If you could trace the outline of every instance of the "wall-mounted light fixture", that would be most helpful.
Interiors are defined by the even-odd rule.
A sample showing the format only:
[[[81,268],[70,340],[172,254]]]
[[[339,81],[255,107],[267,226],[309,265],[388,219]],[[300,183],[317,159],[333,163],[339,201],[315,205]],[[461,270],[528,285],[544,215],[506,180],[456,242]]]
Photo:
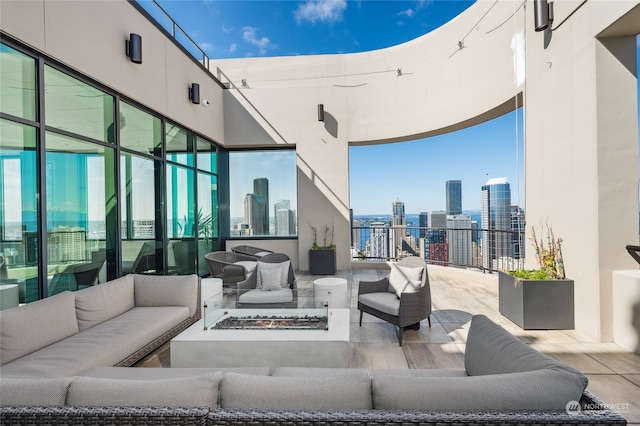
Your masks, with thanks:
[[[131,58],[129,59],[133,62],[138,64],[142,63],[142,39],[139,34],[131,33],[129,39],[125,41],[126,55]]]
[[[318,121],[319,121],[323,122],[325,118],[324,115],[324,105],[319,103],[317,108],[318,110]]]
[[[534,0],[534,9],[535,31],[539,32],[548,29],[553,21],[553,2],[548,2],[548,0]]]
[[[200,102],[200,88],[198,83],[192,83],[188,90],[188,96],[192,103],[195,104],[199,104]]]

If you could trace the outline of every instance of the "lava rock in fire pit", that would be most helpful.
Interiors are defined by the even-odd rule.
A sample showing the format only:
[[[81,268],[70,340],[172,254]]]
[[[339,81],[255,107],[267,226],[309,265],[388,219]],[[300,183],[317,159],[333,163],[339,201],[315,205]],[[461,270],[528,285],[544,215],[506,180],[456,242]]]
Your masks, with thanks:
[[[324,330],[328,329],[328,322],[326,316],[291,316],[287,317],[275,316],[262,316],[259,315],[251,317],[235,317],[231,316],[217,322],[210,329],[305,329]]]

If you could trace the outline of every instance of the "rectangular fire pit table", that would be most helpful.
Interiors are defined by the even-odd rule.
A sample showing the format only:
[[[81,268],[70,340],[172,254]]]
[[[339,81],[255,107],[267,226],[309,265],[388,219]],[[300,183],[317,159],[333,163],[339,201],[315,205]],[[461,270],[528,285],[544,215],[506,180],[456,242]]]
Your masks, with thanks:
[[[272,368],[284,366],[303,367],[349,367],[349,332],[350,320],[349,309],[333,309],[323,301],[314,300],[313,296],[298,296],[298,308],[251,309],[244,304],[239,308],[235,302],[235,294],[226,294],[224,301],[206,300],[202,319],[171,340],[170,347],[171,367],[253,367],[266,366]],[[308,324],[326,318],[326,325],[313,329]],[[216,324],[229,322],[233,328],[217,329]],[[286,319],[284,328],[277,328],[278,318]],[[256,327],[259,322],[265,322],[265,328]],[[247,328],[241,328],[244,321]]]

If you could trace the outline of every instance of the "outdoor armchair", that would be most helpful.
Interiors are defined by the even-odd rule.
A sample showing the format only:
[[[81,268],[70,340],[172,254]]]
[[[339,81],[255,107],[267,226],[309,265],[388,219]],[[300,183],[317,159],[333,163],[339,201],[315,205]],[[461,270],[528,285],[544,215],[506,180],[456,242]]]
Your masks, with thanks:
[[[249,273],[255,266],[256,260],[252,257],[236,253],[224,251],[215,251],[203,255],[206,261],[212,278],[221,278],[223,281],[223,285],[235,284],[246,279]]]
[[[297,307],[297,284],[290,258],[286,254],[280,253],[274,253],[266,255],[259,260],[255,269],[248,275],[247,279],[237,284],[237,306],[244,308],[278,308],[289,307],[293,308]],[[279,266],[278,272],[280,276],[277,284],[269,288],[270,284],[267,281],[267,276],[270,271],[277,270],[275,265]]]
[[[386,277],[380,280],[371,282],[367,281],[360,281],[358,292],[358,309],[360,313],[360,326],[362,325],[363,313],[367,313],[395,325],[398,329],[399,346],[402,346],[403,328],[411,326],[415,329],[419,328],[420,321],[426,318],[431,327],[430,315],[432,311],[431,304],[431,295],[427,269],[424,259],[413,256],[402,259],[392,266],[392,272]],[[404,278],[413,278],[414,282],[411,291],[399,291],[397,276]],[[404,271],[411,271],[415,275],[411,277],[404,276]]]
[[[268,254],[274,253],[272,251],[252,246],[246,245],[240,245],[231,248],[232,252],[243,255],[252,257],[257,260]]]

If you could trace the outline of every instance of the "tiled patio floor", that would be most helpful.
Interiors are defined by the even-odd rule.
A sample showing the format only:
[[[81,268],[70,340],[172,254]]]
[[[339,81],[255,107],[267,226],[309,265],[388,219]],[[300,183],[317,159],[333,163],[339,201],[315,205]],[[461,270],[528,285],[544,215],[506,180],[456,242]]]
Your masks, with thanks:
[[[607,403],[612,405],[631,423],[640,424],[640,356],[629,352],[612,343],[598,343],[576,331],[524,331],[498,313],[498,279],[495,275],[430,266],[429,271],[433,306],[432,327],[428,327],[427,321],[423,321],[420,330],[409,330],[404,332],[403,347],[399,347],[395,327],[365,313],[362,327],[358,326],[359,316],[357,309],[357,286],[360,280],[376,280],[389,272],[381,269],[355,269],[340,271],[336,275],[348,280],[350,286],[351,336],[350,367],[378,369],[395,368],[463,368],[466,338],[471,317],[475,314],[483,314],[499,324],[526,343],[546,354],[570,365],[585,373],[589,379],[588,389]],[[297,272],[298,287],[302,293],[312,291],[313,276]],[[157,357],[155,362],[150,359],[138,366],[158,366]],[[167,361],[160,361],[166,367]]]

